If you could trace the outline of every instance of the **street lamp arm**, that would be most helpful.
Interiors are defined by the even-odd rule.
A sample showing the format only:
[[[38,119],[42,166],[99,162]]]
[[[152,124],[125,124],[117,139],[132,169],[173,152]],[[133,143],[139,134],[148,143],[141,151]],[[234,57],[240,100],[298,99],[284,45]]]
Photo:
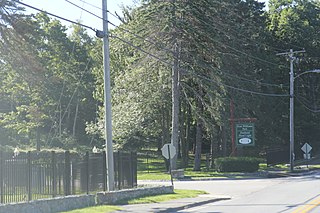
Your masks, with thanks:
[[[301,73],[294,77],[294,79],[295,79],[301,76],[302,75],[310,73],[320,73],[320,69],[316,69],[314,70],[306,71],[302,73]]]

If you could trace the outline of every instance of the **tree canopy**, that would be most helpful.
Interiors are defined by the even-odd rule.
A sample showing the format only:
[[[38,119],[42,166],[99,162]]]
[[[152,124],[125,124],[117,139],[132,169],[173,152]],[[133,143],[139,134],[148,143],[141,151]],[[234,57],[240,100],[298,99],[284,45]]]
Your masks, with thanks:
[[[305,71],[319,68],[319,40],[316,36],[320,25],[319,1],[270,0],[267,11],[264,4],[254,0],[200,1],[180,0],[145,0],[135,7],[123,9],[121,24],[110,31],[110,49],[112,100],[113,142],[116,149],[132,150],[155,149],[160,150],[163,144],[176,141],[180,156],[186,164],[190,151],[195,154],[194,170],[200,170],[200,154],[206,152],[216,156],[232,154],[230,118],[256,118],[256,146],[240,150],[238,154],[259,155],[269,148],[287,147],[289,143],[289,64],[286,57],[276,55],[294,49],[307,51],[297,56],[294,66],[296,76]],[[71,32],[57,20],[44,13],[27,15],[12,1],[6,1],[0,7],[1,20],[0,25],[0,77],[1,81],[0,94],[0,119],[1,145],[16,146],[75,149],[90,149],[94,146],[103,147],[104,133],[102,39],[91,37],[80,25],[73,25]],[[309,142],[317,145],[319,112],[319,75],[309,74],[295,79],[296,118],[296,133],[297,143]]]

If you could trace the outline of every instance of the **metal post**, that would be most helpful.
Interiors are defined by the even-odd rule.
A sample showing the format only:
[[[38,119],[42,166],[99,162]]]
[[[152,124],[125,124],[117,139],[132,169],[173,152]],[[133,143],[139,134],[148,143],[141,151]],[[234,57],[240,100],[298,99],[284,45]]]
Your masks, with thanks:
[[[90,182],[89,177],[89,153],[87,150],[85,157],[85,170],[86,180],[85,178],[86,182],[86,194],[89,194],[89,189],[90,191],[89,186]]]
[[[290,49],[290,52],[280,53],[276,55],[287,55],[289,56],[290,64],[290,106],[290,130],[290,171],[293,172],[294,168],[294,157],[295,159],[294,150],[294,81],[295,77],[294,74],[293,63],[295,59],[294,54],[299,53],[304,53],[305,51],[306,50],[297,51],[293,51],[293,49]]]
[[[114,162],[113,158],[112,135],[112,122],[111,115],[112,117],[111,106],[111,96],[110,73],[110,64],[109,57],[110,59],[109,46],[109,40],[108,23],[108,19],[107,0],[102,0],[103,22],[103,33],[104,31],[103,41],[104,73],[104,87],[105,121],[105,131],[106,145],[107,175],[107,185],[108,191],[113,191],[115,186],[114,185]]]
[[[71,175],[71,170],[70,172],[71,167],[70,162],[71,164],[70,159],[70,153],[71,152],[67,151],[65,153],[65,161],[64,176],[65,180],[64,182],[65,186],[64,187],[65,191],[63,192],[65,192],[65,196],[67,196],[71,194],[71,179],[70,181]]]
[[[27,185],[28,197],[28,201],[31,201],[32,199],[32,165],[31,152],[29,151],[27,155],[27,159],[28,171],[28,185],[27,183],[28,187]]]
[[[170,147],[168,143],[167,147],[168,145],[168,150],[169,164],[169,170],[171,181],[172,186],[174,186],[173,182],[172,171],[172,161],[171,163],[172,159],[171,158]]]
[[[4,170],[4,159],[3,155],[4,156],[2,151],[0,151],[0,203],[4,203],[4,189],[3,185],[4,186],[3,182]]]
[[[231,156],[237,156],[237,152],[235,142],[235,127],[234,110],[234,104],[232,98],[230,101],[230,117],[231,133],[231,139],[232,145]]]
[[[107,184],[106,186],[107,181],[106,170],[107,166],[106,165],[107,160],[106,159],[106,153],[104,150],[102,153],[102,163],[103,167],[102,168],[103,184],[103,191],[106,191],[107,189]]]
[[[294,78],[293,63],[294,59],[293,55],[293,51],[294,50],[290,49],[290,55],[289,53],[290,61],[290,171],[292,172],[294,169]]]
[[[53,150],[51,153],[51,158],[52,174],[52,196],[55,197],[57,193],[57,188],[56,173],[56,164],[55,153]]]

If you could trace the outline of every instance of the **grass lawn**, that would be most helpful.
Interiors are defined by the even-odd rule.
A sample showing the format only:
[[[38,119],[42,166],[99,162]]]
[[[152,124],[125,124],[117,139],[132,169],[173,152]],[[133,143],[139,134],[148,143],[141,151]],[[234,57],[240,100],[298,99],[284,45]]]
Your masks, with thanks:
[[[157,203],[161,202],[175,199],[188,198],[197,197],[197,196],[202,194],[206,194],[206,192],[205,191],[195,190],[174,190],[174,194],[166,194],[160,195],[150,196],[139,198],[128,200],[123,200],[118,203],[119,205],[128,204],[133,204],[152,203]],[[105,213],[114,211],[119,210],[121,210],[121,206],[107,205],[104,205],[100,206],[90,207],[64,212],[61,213]]]
[[[61,212],[64,213],[106,213],[114,211],[120,210],[122,209],[116,206],[103,205],[101,206],[87,207],[87,208],[72,210],[73,211]]]

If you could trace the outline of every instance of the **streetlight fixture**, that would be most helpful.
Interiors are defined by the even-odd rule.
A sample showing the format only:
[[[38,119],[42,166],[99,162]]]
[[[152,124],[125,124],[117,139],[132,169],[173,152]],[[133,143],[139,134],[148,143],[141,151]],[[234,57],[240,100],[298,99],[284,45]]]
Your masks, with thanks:
[[[301,73],[296,76],[294,76],[293,67],[293,63],[294,57],[292,56],[293,52],[291,49],[290,54],[291,52],[290,59],[291,62],[290,67],[290,171],[292,172],[294,169],[294,83],[295,79],[305,74],[312,73],[320,73],[320,69],[318,69],[307,71]]]

